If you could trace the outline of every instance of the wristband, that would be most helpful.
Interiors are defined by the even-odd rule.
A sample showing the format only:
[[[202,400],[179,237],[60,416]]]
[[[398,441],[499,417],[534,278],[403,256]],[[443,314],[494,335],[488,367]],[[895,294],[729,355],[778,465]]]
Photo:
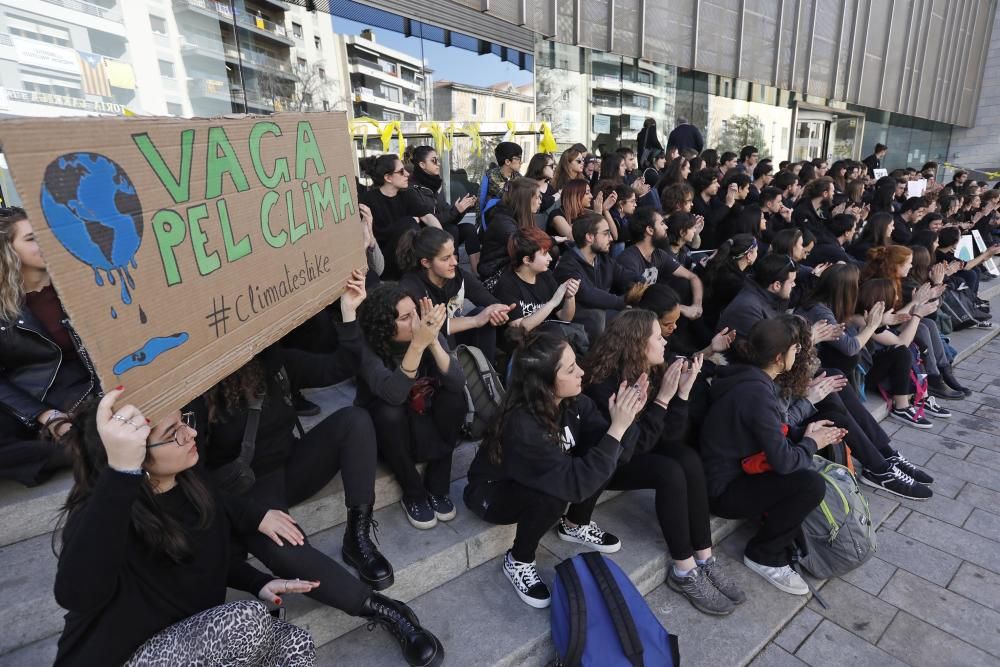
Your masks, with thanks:
[[[46,420],[43,425],[46,429],[55,419],[64,418],[68,415],[58,410],[53,410],[52,412]]]
[[[419,369],[407,369],[401,365],[400,370],[406,374],[412,374],[416,375]]]
[[[109,465],[109,468],[123,474],[138,476],[145,474],[145,472],[142,468],[130,469],[120,469],[113,466]]]

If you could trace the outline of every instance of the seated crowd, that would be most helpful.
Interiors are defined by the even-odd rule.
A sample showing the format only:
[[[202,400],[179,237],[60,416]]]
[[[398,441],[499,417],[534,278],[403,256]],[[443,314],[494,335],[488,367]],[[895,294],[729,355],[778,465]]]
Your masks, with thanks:
[[[744,549],[744,565],[784,592],[805,596],[810,589],[791,566],[800,525],[825,495],[812,455],[860,461],[860,481],[908,499],[927,500],[933,479],[904,458],[864,405],[866,394],[884,398],[894,419],[919,429],[951,415],[938,401],[969,395],[953,372],[947,334],[958,327],[991,327],[988,303],[978,299],[987,261],[999,251],[1000,193],[959,173],[946,185],[935,184],[936,163],[874,177],[887,148],[866,159],[774,164],[750,145],[735,153],[708,150],[692,125],[664,150],[648,120],[635,150],[625,147],[599,157],[578,143],[559,155],[523,156],[519,145],[502,141],[485,179],[486,200],[445,198],[439,156],[428,146],[364,161],[371,184],[358,193],[369,266],[355,270],[341,299],[182,409],[150,424],[121,387],[103,389],[53,287],[26,214],[19,209],[0,210],[0,476],[31,486],[72,465],[74,483],[63,510],[55,598],[67,612],[56,665],[169,664],[311,665],[315,659],[311,637],[251,599],[225,603],[227,586],[278,606],[284,594],[298,593],[389,630],[410,665],[440,665],[445,649],[406,604],[380,593],[394,584],[393,566],[379,550],[374,532],[376,461],[381,458],[403,490],[400,508],[414,528],[426,530],[456,517],[451,465],[468,406],[457,345],[478,347],[506,379],[507,392],[470,466],[461,500],[482,522],[517,525],[501,568],[521,600],[535,608],[549,606],[549,589],[535,566],[535,552],[545,534],[608,554],[629,546],[593,521],[596,503],[603,490],[653,489],[655,517],[672,563],[665,582],[704,614],[727,615],[747,597],[714,554],[709,517],[764,519]],[[288,512],[341,475],[347,516],[340,563],[308,540]],[[311,409],[298,390],[350,380],[356,383],[356,400],[304,432],[297,418]],[[976,230],[989,247],[965,262],[955,256],[964,234]],[[906,197],[907,183],[920,177],[929,183],[922,197]],[[270,573],[248,564],[254,556]]]

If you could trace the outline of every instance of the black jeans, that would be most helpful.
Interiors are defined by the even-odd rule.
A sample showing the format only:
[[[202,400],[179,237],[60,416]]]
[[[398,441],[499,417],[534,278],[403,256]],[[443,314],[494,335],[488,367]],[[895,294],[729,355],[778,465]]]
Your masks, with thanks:
[[[402,488],[405,501],[417,501],[426,499],[428,493],[436,495],[448,495],[451,479],[452,457],[457,444],[466,409],[464,393],[448,391],[439,386],[435,391],[430,409],[421,416],[407,405],[391,405],[376,399],[370,408],[376,431],[379,453]],[[416,462],[427,462],[423,480],[416,468]]]
[[[566,509],[566,501],[525,486],[511,480],[472,484],[467,485],[463,495],[466,506],[475,514],[486,522],[501,525],[517,524],[515,537],[511,552],[513,558],[521,562],[533,562],[538,545],[543,536],[555,525]],[[594,496],[595,503],[600,490]]]
[[[861,463],[864,468],[876,473],[883,473],[889,471],[890,465],[886,459],[895,453],[891,447],[889,437],[869,412],[855,389],[849,384],[839,392],[831,394],[822,401],[816,404],[817,413],[806,422],[829,420],[839,427],[847,429],[848,433],[845,440],[852,453]],[[833,375],[832,369],[824,369],[829,375]]]
[[[763,524],[745,547],[745,556],[751,560],[762,565],[779,567],[791,564],[790,551],[806,516],[821,503],[825,494],[825,482],[818,472],[807,468],[784,476],[771,472],[754,475],[743,475],[729,484],[721,495],[710,500],[711,512],[721,517],[731,519],[751,518],[756,519],[765,514]]]
[[[247,495],[269,508],[285,510],[309,498],[325,486],[339,471],[342,475],[345,493],[345,503],[348,507],[373,504],[376,460],[375,434],[371,418],[364,409],[351,406],[337,411],[315,426],[294,444],[284,467],[258,479]],[[307,596],[353,615],[358,615],[371,592],[369,587],[354,577],[338,563],[306,541],[303,546],[285,545],[280,547],[264,534],[256,533],[244,538],[247,549],[279,577],[318,580],[322,584]]]
[[[681,561],[693,556],[695,551],[710,548],[712,543],[707,489],[701,459],[691,447],[677,444],[665,452],[637,454],[629,461],[618,466],[605,488],[609,490],[625,490],[654,489],[657,518],[672,558]],[[568,520],[579,525],[589,524],[599,493],[583,503],[570,507],[566,514]]]
[[[888,382],[888,390],[891,396],[912,394],[910,378],[910,373],[912,365],[912,356],[909,348],[898,345],[881,349],[872,354],[873,362],[866,379],[866,386],[874,388],[883,381]]]

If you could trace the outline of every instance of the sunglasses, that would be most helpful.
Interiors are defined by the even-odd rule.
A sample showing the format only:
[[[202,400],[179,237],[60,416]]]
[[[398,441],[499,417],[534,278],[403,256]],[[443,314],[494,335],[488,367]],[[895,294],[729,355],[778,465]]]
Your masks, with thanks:
[[[402,175],[406,174],[406,169],[404,168],[400,168],[399,170],[391,172],[394,175]]]

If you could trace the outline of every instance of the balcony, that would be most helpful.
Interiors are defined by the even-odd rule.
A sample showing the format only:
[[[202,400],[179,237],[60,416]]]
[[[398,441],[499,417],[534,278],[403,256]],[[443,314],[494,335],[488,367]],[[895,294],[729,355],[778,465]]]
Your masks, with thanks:
[[[362,102],[386,108],[390,110],[422,117],[422,110],[418,105],[418,100],[414,100],[410,103],[403,101],[393,101],[379,95],[375,91],[370,88],[364,87],[354,87],[353,89],[355,102]]]
[[[371,61],[357,58],[348,58],[348,69],[351,74],[359,74],[367,77],[371,77],[416,92],[421,91],[421,83],[405,79],[398,74],[385,71],[371,63]]]
[[[174,0],[173,7],[179,11],[183,10],[206,16],[214,17],[224,24],[235,24],[257,35],[265,37],[286,46],[291,46],[295,43],[288,35],[284,25],[278,24],[256,16],[248,16],[237,11],[235,18],[228,4],[217,0]]]
[[[34,10],[51,19],[124,37],[126,33],[121,12],[116,3],[112,8],[84,0],[42,0]]]
[[[188,88],[189,94],[192,98],[209,99],[219,101],[231,102],[232,96],[230,90],[230,85],[228,81],[199,78],[189,82]]]

